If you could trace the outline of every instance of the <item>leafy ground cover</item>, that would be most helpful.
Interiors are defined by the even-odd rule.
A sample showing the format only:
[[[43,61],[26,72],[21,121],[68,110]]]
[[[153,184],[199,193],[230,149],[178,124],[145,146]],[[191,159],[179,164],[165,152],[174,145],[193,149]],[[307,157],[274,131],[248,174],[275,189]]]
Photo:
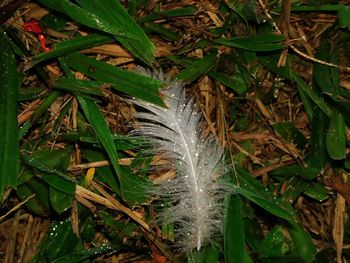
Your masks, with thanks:
[[[4,0],[0,5],[0,238],[0,262],[7,262],[285,262],[349,262],[350,229],[349,216],[350,189],[348,178],[350,163],[348,156],[349,149],[350,75],[350,10],[349,1],[274,1],[253,0],[235,1],[168,1],[136,0],[124,1],[62,0],[14,1]],[[174,172],[155,168],[164,161],[159,155],[152,156],[145,148],[145,142],[127,135],[134,128],[133,109],[128,98],[136,98],[163,106],[159,91],[164,85],[160,82],[138,74],[134,69],[138,66],[158,69],[186,84],[188,95],[193,97],[206,125],[205,133],[211,133],[225,149],[225,165],[235,193],[225,199],[225,220],[222,236],[200,251],[183,257],[173,246],[176,226],[154,222],[161,202],[146,190]]]

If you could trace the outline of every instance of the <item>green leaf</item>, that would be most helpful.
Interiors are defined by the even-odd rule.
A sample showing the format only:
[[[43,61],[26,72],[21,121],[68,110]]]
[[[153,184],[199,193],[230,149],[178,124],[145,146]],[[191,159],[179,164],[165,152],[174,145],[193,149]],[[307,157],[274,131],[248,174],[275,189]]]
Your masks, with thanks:
[[[285,39],[285,35],[278,35],[274,33],[267,33],[249,37],[238,37],[217,39],[212,42],[219,44],[251,51],[259,52],[264,51],[270,51],[279,50],[283,48],[283,43]]]
[[[66,78],[58,78],[53,84],[54,87],[58,89],[63,90],[74,93],[86,94],[98,96],[103,96],[103,90],[102,88],[104,83],[103,83],[99,81],[86,80],[82,80]]]
[[[84,98],[81,96],[77,96],[78,100],[81,107],[86,117],[107,153],[118,178],[120,185],[120,191],[123,198],[128,203],[132,206],[144,203],[148,197],[147,193],[145,192],[150,183],[146,183],[142,178],[137,176],[133,174],[126,168],[122,168],[119,164],[119,159],[117,151],[115,146],[113,142],[113,138],[105,120],[98,107],[94,102]]]
[[[193,251],[188,258],[188,263],[199,263],[197,262],[206,263],[217,263],[219,258],[219,252],[218,248],[215,247],[210,245],[208,245],[204,247],[199,251]]]
[[[26,208],[31,212],[37,215],[41,215],[41,216],[45,215],[47,211],[45,207],[36,196],[35,197],[31,199],[25,203]],[[17,187],[16,193],[20,200],[22,201],[35,193],[30,189],[30,188],[28,185],[24,184]]]
[[[63,179],[67,181],[71,181],[72,183],[72,179],[65,173],[60,171],[60,170],[53,168],[50,167],[46,165],[45,161],[44,161],[39,158],[34,157],[36,156],[31,156],[24,154],[23,153],[22,158],[23,162],[28,166],[33,167],[39,170],[40,171],[51,174],[54,174],[59,176]]]
[[[33,263],[40,262],[51,262],[74,251],[76,246],[78,245],[79,241],[78,237],[73,233],[71,223],[69,218],[61,221],[54,221],[51,225],[45,237],[41,242],[39,247],[37,250],[36,254],[33,258],[31,262]]]
[[[298,252],[300,256],[307,263],[312,263],[317,251],[315,247],[312,242],[312,240],[310,234],[303,229],[301,225],[294,223],[293,223],[288,226],[288,230],[291,236],[296,249]]]
[[[69,66],[80,72],[98,81],[111,84],[113,88],[134,97],[159,105],[163,105],[163,101],[159,94],[159,89],[164,86],[164,83],[154,79],[133,72],[120,69],[104,62],[95,60],[80,54],[72,54],[66,59]]]
[[[90,34],[85,36],[78,36],[74,38],[64,41],[57,43],[52,51],[48,52],[41,53],[31,58],[30,59],[30,66],[33,66],[41,62],[51,59],[66,55],[85,49],[104,44],[114,42],[114,39],[108,36],[97,34]]]
[[[292,165],[284,167],[283,167],[276,169],[269,173],[273,176],[275,175],[280,176],[288,176],[288,177],[292,176],[296,176],[308,181],[312,180],[317,177],[320,171],[319,169],[312,167],[306,167],[299,165]]]
[[[241,95],[245,94],[247,90],[247,86],[244,81],[241,74],[236,74],[232,76],[230,76],[226,74],[214,71],[208,73],[208,75],[222,84],[228,87],[234,91],[239,95]]]
[[[322,185],[319,183],[312,183],[314,184],[310,185],[306,191],[304,191],[305,194],[310,197],[318,201],[318,202],[322,202],[329,198],[328,193],[328,192],[326,188]]]
[[[331,158],[335,160],[340,160],[345,159],[346,155],[346,139],[345,124],[343,116],[338,112],[334,111],[330,119],[330,123],[328,131],[326,137],[326,145],[328,153]]]
[[[314,112],[311,124],[311,143],[310,152],[308,158],[308,162],[311,166],[316,168],[320,170],[325,168],[325,167],[328,162],[328,157],[326,145],[326,137],[327,131],[329,124],[329,118],[319,109],[314,111]]]
[[[66,178],[64,178],[55,174],[44,173],[41,175],[41,179],[51,186],[58,190],[63,192],[69,194],[73,195],[75,192],[75,183],[71,182],[73,181],[66,180]]]
[[[276,257],[281,256],[288,252],[289,248],[285,240],[285,238],[282,227],[280,226],[276,226],[269,232],[262,242],[261,245],[259,249],[260,255],[261,258]]]
[[[224,247],[225,263],[238,263],[245,262],[246,251],[245,248],[245,239],[243,217],[243,208],[242,200],[237,196],[231,195],[233,196],[228,197],[225,203],[225,209],[226,211],[224,227]]]
[[[339,24],[340,27],[345,27],[349,28],[350,26],[350,6],[341,4],[337,5],[339,6],[338,14]]]
[[[247,173],[246,171],[237,167],[237,174],[240,185],[234,187],[234,191],[239,194],[256,204],[270,213],[285,220],[289,222],[294,222],[293,215],[282,206],[282,204],[276,204],[273,200],[274,198],[270,192],[266,191],[264,187]]]
[[[274,123],[272,126],[279,135],[284,139],[289,142],[294,144],[301,149],[305,149],[304,148],[307,143],[307,140],[303,134],[295,126],[292,122],[280,122],[278,123]]]
[[[52,0],[40,0],[41,3],[55,10],[65,14],[75,21],[79,22],[83,25],[111,34],[137,57],[147,64],[152,64],[154,61],[153,53],[155,52],[155,48],[153,44],[142,30],[119,2],[118,0],[102,1],[87,0],[81,1],[77,1],[81,6],[81,7],[67,0],[58,1]]]
[[[120,187],[119,182],[115,176],[115,173],[113,172],[113,168],[109,166],[105,166],[107,167],[100,167],[96,168],[96,172],[95,177],[99,182],[105,183],[110,187],[111,187],[114,192],[120,195]],[[105,154],[95,150],[86,149],[82,149],[82,153],[85,158],[90,162],[94,162],[106,160],[106,158]]]
[[[87,259],[94,258],[99,256],[114,251],[112,252],[116,252],[124,247],[121,245],[119,246],[113,245],[113,247],[108,245],[105,245],[87,250],[86,250],[74,252],[59,258],[51,262],[54,263],[71,263],[86,262]]]
[[[217,54],[213,53],[211,53],[204,57],[204,58],[192,61],[188,66],[177,75],[177,78],[184,81],[185,82],[191,82],[201,77],[201,76],[206,74],[211,69],[216,66],[217,56]]]
[[[263,64],[263,66],[275,73],[291,81],[295,82],[298,88],[302,90],[329,118],[332,114],[332,110],[328,104],[324,100],[324,98],[313,89],[307,85],[303,79],[290,67],[291,62],[290,59],[285,67],[277,67],[278,57],[276,56],[259,56],[259,62]],[[313,114],[310,107],[305,108],[310,120]],[[302,102],[309,104],[306,100]]]
[[[197,10],[197,7],[193,6],[187,6],[187,7],[172,9],[169,10],[155,11],[148,15],[140,17],[137,21],[140,23],[148,22],[157,20],[161,19],[178,17],[189,16],[194,16]]]
[[[137,57],[147,64],[151,64],[155,62],[154,56],[155,48],[153,44],[142,29],[139,26],[135,20],[131,17],[120,3],[119,0],[100,1],[94,0],[78,0],[77,2],[84,8],[89,11],[106,20],[109,24],[117,27],[121,32],[125,33],[126,37],[115,35],[116,39],[120,42]]]
[[[18,133],[17,110],[17,99],[19,86],[20,84],[19,75],[17,71],[16,60],[10,44],[4,32],[0,29],[0,100],[0,160],[0,199],[1,201],[4,190],[8,187],[17,187],[17,177],[19,169],[19,140]]]
[[[55,189],[57,188],[51,187],[50,187],[49,191],[50,197],[50,201],[53,208],[58,214],[60,214],[70,208],[74,199],[74,194],[66,194],[68,193]]]
[[[320,64],[321,63],[315,63],[313,67],[313,78],[318,87],[325,93],[335,96],[339,95],[340,91],[339,76],[339,69]],[[316,55],[318,59],[329,62],[335,64],[339,64],[339,45],[338,41],[333,41],[330,44],[328,39],[321,42],[321,46],[317,49],[317,53]]]

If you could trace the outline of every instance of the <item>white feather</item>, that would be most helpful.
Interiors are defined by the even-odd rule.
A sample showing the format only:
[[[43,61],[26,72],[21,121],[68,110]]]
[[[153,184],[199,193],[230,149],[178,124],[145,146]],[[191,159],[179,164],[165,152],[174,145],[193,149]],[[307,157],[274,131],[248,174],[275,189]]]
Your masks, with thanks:
[[[134,114],[138,121],[138,127],[133,133],[145,138],[155,145],[157,152],[161,154],[173,164],[176,169],[176,178],[168,181],[157,186],[156,193],[162,197],[170,198],[173,205],[162,212],[160,218],[163,223],[173,223],[177,226],[175,239],[177,245],[185,251],[189,252],[194,249],[200,250],[203,245],[210,243],[213,235],[219,234],[222,229],[222,201],[225,190],[217,180],[220,172],[218,168],[222,160],[223,152],[217,145],[212,136],[205,138],[203,134],[202,116],[197,110],[192,99],[188,99],[182,84],[176,81],[172,82],[161,73],[147,73],[153,77],[165,82],[169,87],[162,91],[166,108],[138,100],[133,100],[133,103],[147,110]]]

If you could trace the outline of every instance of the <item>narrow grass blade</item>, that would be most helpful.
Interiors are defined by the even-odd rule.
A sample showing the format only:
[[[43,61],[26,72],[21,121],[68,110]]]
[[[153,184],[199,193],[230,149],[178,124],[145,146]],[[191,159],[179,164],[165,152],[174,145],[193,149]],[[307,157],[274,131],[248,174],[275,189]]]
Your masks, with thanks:
[[[326,137],[326,145],[328,153],[331,158],[335,160],[340,160],[345,159],[346,155],[346,137],[345,124],[343,116],[338,112],[334,111],[330,119],[330,123],[328,131]]]
[[[226,210],[224,230],[224,247],[225,263],[238,263],[245,262],[245,254],[246,256],[245,245],[244,223],[243,220],[243,205],[240,197],[236,195],[227,198],[225,206]]]
[[[95,60],[80,54],[71,54],[66,60],[70,67],[98,81],[112,84],[111,88],[115,89],[137,98],[159,105],[163,105],[163,101],[160,96],[159,89],[165,85],[162,82],[133,72],[120,69],[104,62]]]
[[[245,37],[223,38],[212,41],[217,44],[233,47],[250,51],[261,52],[280,50],[283,48],[283,42],[285,39],[285,35],[277,35],[273,33],[265,33],[267,34],[262,34],[250,37]]]
[[[103,116],[98,107],[94,102],[81,96],[77,96],[78,100],[81,107],[86,117],[107,153],[114,170],[118,178],[120,185],[120,191],[123,198],[127,203],[131,206],[145,202],[148,196],[145,192],[146,191],[145,187],[148,187],[147,183],[142,178],[135,175],[126,169],[121,167],[119,164],[119,159],[118,154],[116,148],[114,144],[112,135]]]
[[[17,98],[20,81],[16,66],[16,60],[10,44],[4,32],[0,29],[0,101],[0,169],[0,201],[6,187],[17,187],[17,178],[19,167],[19,140],[18,133],[17,110]]]
[[[155,61],[154,56],[155,48],[153,44],[131,16],[126,11],[118,0],[100,1],[87,0],[81,1],[76,1],[79,5],[76,4],[68,0],[54,1],[56,0],[40,0],[41,3],[55,10],[65,14],[75,21],[79,22],[83,25],[111,34],[138,58],[147,64],[151,64]]]
[[[90,34],[86,36],[79,36],[56,44],[53,50],[49,52],[41,53],[29,59],[30,63],[29,68],[39,63],[44,61],[73,53],[77,51],[108,43],[116,41],[111,37],[105,35],[95,34]]]

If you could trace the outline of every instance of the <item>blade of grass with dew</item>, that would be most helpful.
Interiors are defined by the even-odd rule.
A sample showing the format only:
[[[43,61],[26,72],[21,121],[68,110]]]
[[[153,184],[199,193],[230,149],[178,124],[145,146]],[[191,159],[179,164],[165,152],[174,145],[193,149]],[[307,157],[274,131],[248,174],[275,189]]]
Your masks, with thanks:
[[[77,5],[67,0],[63,0],[58,2],[53,0],[40,0],[41,3],[55,10],[65,14],[75,21],[79,22],[83,25],[111,34],[138,58],[147,64],[151,64],[155,61],[154,56],[155,48],[153,44],[131,16],[126,11],[118,0],[102,1],[90,1],[92,0],[77,1],[81,6]]]
[[[216,66],[217,56],[216,58],[216,53],[211,53],[201,59],[195,60],[194,60],[189,63],[186,68],[181,71],[177,76],[177,79],[179,79],[185,82],[191,82],[199,78],[203,75],[204,75],[208,72],[214,67]]]
[[[280,204],[276,204],[273,200],[273,196],[270,192],[265,190],[265,189],[260,183],[250,176],[250,174],[242,168],[236,167],[239,185],[235,186],[235,192],[241,195],[256,204],[270,213],[285,220],[289,222],[294,222],[294,218],[291,212],[287,210]]]
[[[320,109],[316,109],[311,120],[311,140],[310,151],[308,155],[307,161],[310,167],[314,167],[320,170],[324,169],[329,161],[329,158],[327,152],[326,143],[326,136],[329,125],[329,119]]]
[[[255,36],[249,37],[241,37],[225,38],[213,40],[214,43],[231,47],[257,52],[264,52],[268,51],[281,50],[283,47],[283,43],[285,39],[285,35],[278,35],[274,33],[267,33],[265,34],[260,34]]]
[[[245,248],[245,238],[243,216],[243,206],[242,201],[239,196],[232,196],[226,198],[225,204],[226,216],[225,214],[224,233],[224,249],[225,263],[237,263],[246,262],[245,258],[247,254]]]
[[[179,41],[182,37],[182,36],[170,30],[159,24],[151,22],[145,22],[143,25],[145,32],[150,33],[154,33],[159,35],[165,39],[166,39],[170,41]]]
[[[98,81],[111,84],[111,89],[112,88],[125,93],[131,96],[159,105],[163,105],[163,101],[160,96],[159,89],[163,87],[164,83],[154,79],[135,73],[135,72],[123,70],[108,64],[104,62],[95,60],[81,54],[72,54],[67,57],[66,61],[70,67]]]
[[[175,18],[177,17],[192,16],[197,12],[197,8],[194,6],[188,6],[186,7],[159,11],[153,12],[149,15],[144,16],[140,17],[137,21],[140,23],[142,23],[159,20]]]
[[[313,80],[322,92],[329,94],[332,96],[338,96],[340,92],[339,69],[320,64],[321,63],[315,63],[313,67]],[[329,62],[335,64],[339,64],[339,41],[333,41],[330,44],[328,39],[323,39],[321,42],[320,47],[318,47],[316,57],[321,60]]]
[[[316,248],[313,244],[310,234],[304,230],[302,226],[296,223],[291,223],[288,227],[288,232],[289,232],[291,236],[296,249],[301,258],[305,261],[303,262],[309,263],[313,262],[313,260],[316,254]]]
[[[289,250],[288,243],[287,245],[286,240],[284,232],[281,226],[275,226],[274,228],[270,230],[261,243],[258,252],[259,250],[259,258],[280,257],[287,253]]]
[[[269,70],[282,77],[295,83],[297,87],[301,89],[329,118],[332,113],[332,109],[325,101],[322,96],[306,84],[304,80],[296,74],[288,64],[284,67],[277,68],[277,64],[278,58],[277,56],[259,56],[259,62],[265,67]],[[305,107],[308,116],[311,120],[313,114],[312,111],[312,106],[308,107]],[[304,100],[302,102],[306,104],[309,102]]]
[[[76,0],[80,5],[87,10],[101,17],[107,21],[111,24],[119,27],[121,31],[126,33],[130,37],[120,37],[116,35],[116,39],[132,53],[138,58],[147,64],[150,65],[155,62],[154,55],[155,51],[155,47],[148,37],[145,33],[137,23],[127,12],[124,7],[120,4],[119,0],[100,1],[94,0]]]
[[[241,74],[230,76],[227,74],[215,71],[212,71],[207,74],[210,76],[210,77],[216,80],[222,84],[236,92],[238,95],[242,95],[246,93],[247,89],[247,86],[242,78]]]
[[[334,160],[342,160],[346,158],[346,131],[345,122],[343,116],[338,112],[336,111],[335,110],[331,116],[328,131],[326,137],[326,145],[327,151],[330,157]]]
[[[17,185],[17,179],[19,168],[19,140],[18,133],[17,110],[17,100],[20,81],[19,73],[17,71],[16,60],[10,44],[4,32],[0,28],[0,101],[0,128],[0,177],[0,199],[1,201],[4,190],[9,187],[15,188]]]
[[[118,178],[120,185],[120,189],[121,195],[126,202],[131,206],[141,204],[146,202],[149,197],[146,191],[145,187],[151,187],[151,183],[147,181],[142,178],[132,174],[123,168],[119,164],[119,159],[117,151],[115,146],[113,142],[113,138],[111,133],[103,116],[95,102],[85,98],[81,96],[77,96],[80,105],[86,117],[107,153]]]

